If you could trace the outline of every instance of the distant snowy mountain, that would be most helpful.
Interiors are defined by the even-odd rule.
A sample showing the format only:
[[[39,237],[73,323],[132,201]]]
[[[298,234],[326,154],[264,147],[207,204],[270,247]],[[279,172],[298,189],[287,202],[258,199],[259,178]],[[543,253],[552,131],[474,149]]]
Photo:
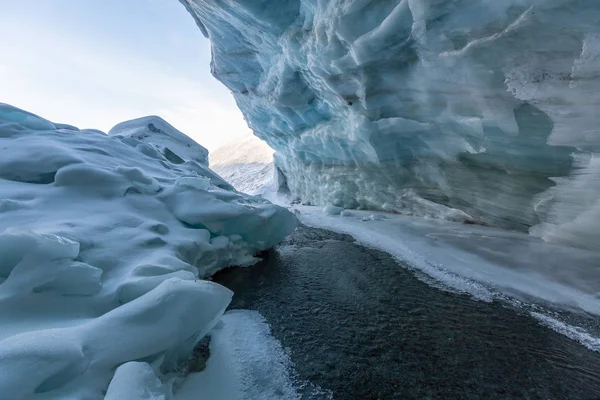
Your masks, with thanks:
[[[265,143],[251,133],[248,133],[235,139],[209,154],[209,163],[211,168],[239,191],[250,194],[256,194],[259,190],[262,187],[272,179],[274,171],[273,156],[273,150]]]

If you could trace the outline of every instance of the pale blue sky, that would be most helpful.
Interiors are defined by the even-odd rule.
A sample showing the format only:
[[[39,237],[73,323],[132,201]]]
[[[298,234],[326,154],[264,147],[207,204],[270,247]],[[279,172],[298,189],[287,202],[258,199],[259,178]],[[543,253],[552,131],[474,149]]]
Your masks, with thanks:
[[[159,115],[209,149],[214,149],[225,142],[249,131],[229,91],[209,74],[210,46],[182,5],[176,0],[0,0],[0,101],[25,109],[53,121],[106,131],[116,124],[125,120],[152,114]]]

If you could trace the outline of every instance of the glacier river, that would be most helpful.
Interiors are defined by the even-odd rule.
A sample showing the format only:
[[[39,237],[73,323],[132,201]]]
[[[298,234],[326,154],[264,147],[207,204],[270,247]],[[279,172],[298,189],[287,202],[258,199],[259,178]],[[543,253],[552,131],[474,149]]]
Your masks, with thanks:
[[[311,383],[304,386],[303,398],[370,399],[465,398],[591,399],[600,397],[600,355],[543,326],[520,310],[499,302],[488,303],[473,301],[471,297],[439,290],[424,283],[385,253],[356,244],[351,236],[301,226],[282,243],[266,254],[264,261],[250,268],[232,268],[219,272],[213,279],[235,292],[230,309],[247,309],[259,311],[271,326],[273,335],[288,349],[299,381]],[[315,388],[323,389],[315,395]]]

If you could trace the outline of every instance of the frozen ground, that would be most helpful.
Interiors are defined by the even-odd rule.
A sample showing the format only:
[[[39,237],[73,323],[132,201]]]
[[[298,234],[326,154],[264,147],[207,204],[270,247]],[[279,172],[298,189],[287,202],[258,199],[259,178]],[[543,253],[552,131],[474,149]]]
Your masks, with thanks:
[[[300,219],[304,224],[351,235],[361,243],[387,252],[403,263],[412,267],[426,281],[439,287],[468,293],[480,300],[522,301],[524,306],[533,305],[532,315],[548,326],[579,341],[591,349],[600,351],[600,330],[598,324],[600,313],[600,256],[597,252],[561,245],[548,243],[529,235],[480,226],[366,211],[347,210],[338,215],[332,215],[332,210],[296,205]],[[571,326],[560,319],[564,317],[549,310],[565,310],[580,314],[587,327]]]
[[[293,230],[297,222],[293,214],[261,199],[238,192],[206,167],[206,150],[156,116],[119,124],[109,134],[54,123],[8,105],[0,104],[0,284],[0,398],[8,400],[33,399],[102,399],[106,391],[111,399],[172,399],[172,391],[186,375],[180,368],[198,341],[217,324],[233,293],[219,285],[202,279],[227,266],[255,264],[255,254],[273,246]],[[245,326],[256,326],[265,335],[259,322]],[[227,324],[235,324],[232,316]]]

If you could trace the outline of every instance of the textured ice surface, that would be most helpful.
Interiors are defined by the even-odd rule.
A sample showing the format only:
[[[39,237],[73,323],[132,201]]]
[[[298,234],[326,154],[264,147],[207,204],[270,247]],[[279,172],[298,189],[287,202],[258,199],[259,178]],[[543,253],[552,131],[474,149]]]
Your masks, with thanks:
[[[296,226],[295,215],[262,199],[239,193],[206,167],[206,150],[155,116],[119,124],[111,136],[95,130],[80,130],[50,122],[10,106],[0,104],[0,343],[0,397],[7,400],[28,399],[102,399],[105,393],[111,399],[169,399],[173,382],[181,380],[178,364],[186,360],[195,344],[217,323],[233,295],[228,289],[203,279],[225,266],[253,264],[255,253],[272,247]]]
[[[252,130],[277,151],[275,159],[293,196],[309,204],[375,209],[455,220],[470,220],[525,231],[534,226],[533,232],[543,238],[591,247],[599,247],[600,189],[598,182],[600,79],[600,7],[597,0],[253,0],[227,1],[181,0],[212,44],[212,71],[232,92]]]

